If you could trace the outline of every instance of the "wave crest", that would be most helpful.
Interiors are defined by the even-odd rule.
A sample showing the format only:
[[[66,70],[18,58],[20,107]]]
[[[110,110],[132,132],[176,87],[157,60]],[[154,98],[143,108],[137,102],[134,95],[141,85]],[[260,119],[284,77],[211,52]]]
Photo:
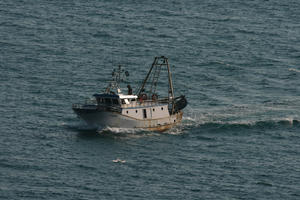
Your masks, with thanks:
[[[300,70],[294,68],[290,68],[287,70],[300,73]]]

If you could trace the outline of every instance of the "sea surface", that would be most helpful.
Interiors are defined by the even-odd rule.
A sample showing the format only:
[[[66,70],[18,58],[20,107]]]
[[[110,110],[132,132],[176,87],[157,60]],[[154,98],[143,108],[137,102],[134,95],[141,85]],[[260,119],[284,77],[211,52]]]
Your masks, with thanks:
[[[0,199],[7,200],[57,199],[61,200],[86,199],[274,199],[300,199],[300,0],[253,0],[249,1],[235,0],[185,0],[148,1],[122,0],[52,0],[0,0]],[[163,133],[107,127],[101,130],[91,129],[75,116],[71,108],[73,103],[81,102],[104,90],[111,78],[111,71],[120,64],[131,73],[128,80],[135,91],[145,76],[155,57],[164,55],[169,58],[173,74],[175,93],[186,95],[189,104],[185,109],[182,123],[176,127]]]

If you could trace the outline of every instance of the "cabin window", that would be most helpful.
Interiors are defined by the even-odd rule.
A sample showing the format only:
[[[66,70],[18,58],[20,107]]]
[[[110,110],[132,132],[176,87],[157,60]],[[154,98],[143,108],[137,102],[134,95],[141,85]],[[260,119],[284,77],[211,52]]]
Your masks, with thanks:
[[[147,113],[146,109],[143,109],[143,117],[146,118],[147,118]]]
[[[155,110],[155,108],[153,108],[153,113]]]
[[[131,99],[131,101],[136,101],[136,99]]]
[[[163,107],[161,107],[161,110],[163,110]]]
[[[125,112],[128,114],[128,111]]]
[[[98,104],[103,103],[103,99],[101,98],[97,98],[97,102]]]
[[[136,110],[136,113],[138,113],[138,110]]]
[[[111,99],[109,98],[105,98],[105,104],[109,105],[112,104]]]
[[[113,104],[119,104],[118,99],[112,99]]]

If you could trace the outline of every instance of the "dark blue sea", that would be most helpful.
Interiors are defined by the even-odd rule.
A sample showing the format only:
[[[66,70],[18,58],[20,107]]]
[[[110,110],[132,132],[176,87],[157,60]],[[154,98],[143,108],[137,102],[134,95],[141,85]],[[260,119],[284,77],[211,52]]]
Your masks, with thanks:
[[[86,200],[103,199],[300,199],[300,0],[248,0],[212,0],[208,1],[194,0],[139,1],[131,0],[67,0],[63,1],[29,0],[0,0],[0,199],[7,200],[57,199],[61,200],[82,199]],[[72,105],[103,91],[111,77],[111,71],[120,64],[131,73],[128,80],[135,91],[148,71],[155,56],[167,56],[173,72],[175,94],[186,95],[189,104],[184,110],[183,123],[163,133],[106,127],[100,131],[88,128],[72,111]],[[125,161],[115,163],[116,158]]]

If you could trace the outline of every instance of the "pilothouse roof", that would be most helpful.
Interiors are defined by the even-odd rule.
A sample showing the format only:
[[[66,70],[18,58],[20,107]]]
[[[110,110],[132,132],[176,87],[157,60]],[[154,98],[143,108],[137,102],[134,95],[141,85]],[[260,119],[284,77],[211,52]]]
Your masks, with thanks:
[[[127,95],[119,94],[119,98],[122,99],[134,99],[139,98],[135,95]]]
[[[113,98],[128,99],[136,99],[137,97],[136,95],[132,95],[116,94],[94,94],[93,96],[97,98]]]

